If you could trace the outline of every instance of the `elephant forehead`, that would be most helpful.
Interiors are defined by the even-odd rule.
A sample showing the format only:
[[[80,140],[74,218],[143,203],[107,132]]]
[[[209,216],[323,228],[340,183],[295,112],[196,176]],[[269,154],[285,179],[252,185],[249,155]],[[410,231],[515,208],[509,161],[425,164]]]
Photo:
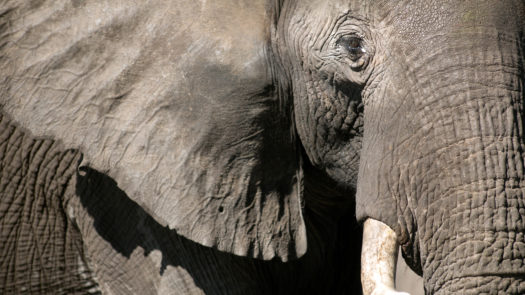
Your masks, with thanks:
[[[434,37],[445,37],[450,34],[458,34],[471,33],[480,29],[515,32],[517,28],[523,28],[524,5],[522,1],[507,0],[501,1],[484,0],[480,1],[463,1],[449,0],[445,1],[428,0],[416,1],[402,1],[384,5],[389,11],[388,16],[382,19],[387,25],[391,25],[399,37],[398,41],[412,44],[423,40],[429,46],[435,46],[433,39],[442,43],[442,39]]]

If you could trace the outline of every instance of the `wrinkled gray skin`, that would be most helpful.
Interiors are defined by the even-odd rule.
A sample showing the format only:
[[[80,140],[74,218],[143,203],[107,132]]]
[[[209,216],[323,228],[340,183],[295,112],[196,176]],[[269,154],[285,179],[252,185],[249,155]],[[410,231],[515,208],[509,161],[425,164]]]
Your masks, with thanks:
[[[270,293],[355,294],[360,234],[351,210],[355,194],[358,220],[377,219],[394,229],[408,265],[423,276],[427,294],[521,294],[525,292],[523,117],[525,7],[523,1],[279,1],[92,1],[17,1],[0,1],[0,87],[1,123],[0,280],[2,292],[84,293],[266,294]]]

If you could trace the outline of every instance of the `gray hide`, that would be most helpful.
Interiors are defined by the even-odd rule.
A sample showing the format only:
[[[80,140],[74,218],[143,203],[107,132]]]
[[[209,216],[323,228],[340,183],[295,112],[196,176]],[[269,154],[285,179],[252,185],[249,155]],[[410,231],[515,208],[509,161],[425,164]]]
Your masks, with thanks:
[[[267,259],[277,256],[284,260],[301,256],[306,250],[305,229],[300,205],[302,174],[290,119],[274,94],[265,52],[269,35],[269,13],[265,1],[132,1],[78,1],[51,0],[47,1],[3,1],[0,6],[0,69],[0,104],[5,112],[38,137],[44,136],[60,140],[66,148],[80,149],[83,153],[82,166],[88,166],[112,177],[131,199],[138,203],[159,222],[198,243],[236,254]]]

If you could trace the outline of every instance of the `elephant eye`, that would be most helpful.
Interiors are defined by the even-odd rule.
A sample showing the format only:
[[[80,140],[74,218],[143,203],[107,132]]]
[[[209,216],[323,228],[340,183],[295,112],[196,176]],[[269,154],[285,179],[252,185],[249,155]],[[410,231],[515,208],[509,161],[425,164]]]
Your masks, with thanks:
[[[342,36],[335,42],[338,48],[339,56],[342,56],[344,61],[346,61],[352,70],[356,71],[360,71],[364,69],[368,63],[373,51],[369,51],[370,45],[361,35],[355,34],[350,35]]]
[[[363,46],[363,41],[360,37],[354,36],[350,37],[349,37],[342,40],[342,45],[345,47],[349,54],[349,56],[352,61],[356,61],[363,56],[366,52],[366,50]]]

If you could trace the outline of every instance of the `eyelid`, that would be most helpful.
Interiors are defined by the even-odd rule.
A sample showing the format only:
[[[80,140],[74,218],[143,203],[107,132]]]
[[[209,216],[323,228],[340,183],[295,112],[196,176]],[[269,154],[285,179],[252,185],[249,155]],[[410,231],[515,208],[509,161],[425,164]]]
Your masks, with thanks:
[[[362,41],[364,41],[365,38],[364,37],[362,34],[355,32],[351,32],[353,33],[348,33],[338,37],[336,43],[337,44],[341,44],[339,43],[345,42],[352,38],[358,38]]]

